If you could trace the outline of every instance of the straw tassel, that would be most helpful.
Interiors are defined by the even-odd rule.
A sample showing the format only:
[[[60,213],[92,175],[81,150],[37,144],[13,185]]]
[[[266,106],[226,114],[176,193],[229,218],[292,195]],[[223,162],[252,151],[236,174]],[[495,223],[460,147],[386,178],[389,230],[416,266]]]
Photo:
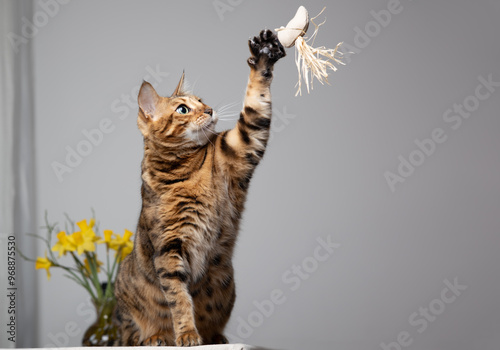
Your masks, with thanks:
[[[297,89],[295,96],[302,95],[302,84],[304,83],[309,94],[313,87],[313,82],[315,77],[321,84],[328,83],[329,68],[334,72],[338,70],[334,64],[346,65],[341,59],[343,54],[339,49],[343,42],[338,43],[334,49],[330,49],[323,46],[317,47],[312,47],[320,26],[324,24],[326,20],[318,25],[313,21],[326,9],[324,8],[319,14],[309,21],[315,26],[314,32],[309,39],[303,39],[307,30],[308,22],[306,23],[305,28],[281,27],[275,31],[294,30],[299,30],[298,36],[293,42],[289,44],[289,47],[295,45],[296,49],[295,54],[295,60],[298,72],[298,81],[296,85]],[[312,40],[312,45],[307,44]]]

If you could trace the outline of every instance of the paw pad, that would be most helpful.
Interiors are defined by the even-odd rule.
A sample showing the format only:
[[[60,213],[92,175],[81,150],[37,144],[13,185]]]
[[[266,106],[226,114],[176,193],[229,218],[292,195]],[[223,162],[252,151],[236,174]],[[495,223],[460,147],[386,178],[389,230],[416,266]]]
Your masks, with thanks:
[[[259,36],[255,36],[254,38],[249,40],[249,46],[252,57],[249,58],[248,63],[251,65],[255,65],[262,58],[266,59],[268,64],[272,65],[281,58],[286,55],[284,48],[278,39],[277,35],[270,30],[262,30]]]

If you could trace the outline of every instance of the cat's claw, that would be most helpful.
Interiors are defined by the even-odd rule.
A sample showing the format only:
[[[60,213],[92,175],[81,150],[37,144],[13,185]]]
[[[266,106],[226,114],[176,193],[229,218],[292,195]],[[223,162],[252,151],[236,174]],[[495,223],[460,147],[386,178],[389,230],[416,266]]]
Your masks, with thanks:
[[[279,41],[277,35],[273,32],[268,29],[261,31],[259,36],[255,36],[255,37],[249,40],[249,48],[252,55],[248,60],[249,66],[255,67],[259,62],[263,61],[266,65],[270,66],[274,65],[277,61],[286,55],[285,50],[281,43]]]
[[[179,346],[197,346],[202,344],[202,339],[196,331],[189,331],[179,335],[176,340],[176,345]]]

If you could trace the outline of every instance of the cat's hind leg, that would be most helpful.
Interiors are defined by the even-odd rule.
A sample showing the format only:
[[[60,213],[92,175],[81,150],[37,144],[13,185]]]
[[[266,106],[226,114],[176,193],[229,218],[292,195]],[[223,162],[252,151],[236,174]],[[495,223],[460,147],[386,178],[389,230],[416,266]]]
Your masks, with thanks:
[[[140,331],[135,325],[132,320],[124,320],[121,324],[120,328],[121,334],[119,346],[140,346]]]

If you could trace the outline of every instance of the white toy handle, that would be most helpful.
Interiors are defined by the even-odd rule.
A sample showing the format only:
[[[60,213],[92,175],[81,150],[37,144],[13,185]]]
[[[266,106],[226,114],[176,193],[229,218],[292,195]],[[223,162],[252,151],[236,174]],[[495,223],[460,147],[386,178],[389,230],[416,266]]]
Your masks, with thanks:
[[[304,6],[300,6],[295,15],[288,23],[285,27],[281,27],[276,30],[278,34],[278,38],[282,45],[287,48],[293,47],[297,38],[305,35],[308,29],[309,25],[309,16],[307,11]]]
[[[313,81],[315,77],[321,84],[328,83],[328,68],[337,72],[337,68],[331,61],[340,64],[345,65],[341,60],[343,53],[338,50],[342,42],[338,44],[334,49],[329,49],[323,46],[315,48],[306,43],[310,40],[314,40],[318,32],[320,26],[326,22],[323,22],[318,25],[314,21],[325,9],[325,8],[314,18],[310,19],[307,11],[304,6],[300,6],[295,15],[288,23],[285,27],[281,27],[276,30],[278,34],[278,38],[282,45],[287,48],[294,46],[296,47],[296,57],[295,59],[298,71],[298,79],[296,96],[301,95],[302,79],[304,80],[308,93],[313,87]],[[309,39],[305,40],[304,37],[309,26],[309,20],[315,27],[314,32]]]

